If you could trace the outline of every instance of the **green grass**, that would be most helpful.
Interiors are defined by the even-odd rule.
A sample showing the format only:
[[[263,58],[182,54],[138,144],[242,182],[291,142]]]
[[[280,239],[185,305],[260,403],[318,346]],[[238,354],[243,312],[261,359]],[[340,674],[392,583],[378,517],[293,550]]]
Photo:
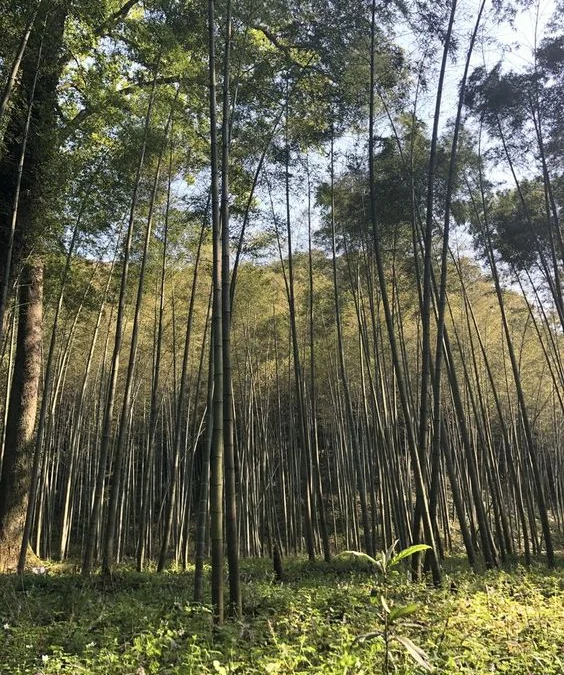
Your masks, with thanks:
[[[245,614],[243,621],[232,621],[214,631],[209,608],[192,604],[192,573],[140,574],[121,568],[110,584],[96,577],[89,581],[54,569],[46,576],[0,577],[0,675],[50,675],[54,673],[105,675],[188,675],[238,673],[321,673],[329,675],[372,675],[382,672],[384,645],[379,637],[359,643],[358,636],[381,629],[381,581],[359,562],[337,561],[331,564],[286,561],[287,579],[282,585],[273,581],[269,561],[246,561],[243,565]],[[392,576],[389,597],[392,604],[418,603],[420,608],[399,631],[425,650],[437,673],[496,673],[552,675],[564,673],[564,577],[562,569],[548,570],[542,566],[490,572],[478,577],[454,564],[451,574],[458,586],[454,593],[448,578],[443,589],[410,583],[403,571]],[[393,648],[393,667],[399,674],[424,672],[399,646]]]

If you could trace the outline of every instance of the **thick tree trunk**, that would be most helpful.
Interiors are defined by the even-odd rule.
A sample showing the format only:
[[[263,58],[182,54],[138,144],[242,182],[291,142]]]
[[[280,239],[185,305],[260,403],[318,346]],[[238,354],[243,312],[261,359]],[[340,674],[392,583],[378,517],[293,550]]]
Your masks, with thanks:
[[[5,450],[0,481],[0,573],[16,568],[26,515],[29,483],[29,474],[33,453],[33,435],[35,424],[41,366],[42,311],[43,293],[43,270],[40,264],[28,264],[23,267],[20,278],[20,289],[18,331],[13,380],[10,396],[6,432]]]
[[[6,122],[3,151],[0,157],[0,276],[3,280],[2,302],[4,306],[9,294],[9,286],[19,273],[20,296],[19,301],[18,334],[13,379],[9,396],[4,460],[0,482],[0,571],[13,567],[21,541],[25,517],[33,446],[32,439],[35,424],[40,370],[43,273],[41,265],[26,261],[31,251],[39,248],[46,221],[45,216],[56,183],[45,180],[53,168],[57,145],[56,124],[56,98],[62,63],[60,54],[68,3],[62,0],[54,0],[39,7],[34,30],[30,32],[27,47],[22,53],[19,79],[13,96],[14,102]]]

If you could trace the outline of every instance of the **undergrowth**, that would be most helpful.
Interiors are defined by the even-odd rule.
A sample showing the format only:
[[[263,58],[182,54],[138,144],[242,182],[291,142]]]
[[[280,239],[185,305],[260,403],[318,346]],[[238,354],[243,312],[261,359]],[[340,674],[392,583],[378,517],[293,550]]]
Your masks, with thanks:
[[[52,568],[46,575],[0,576],[0,675],[51,675],[55,673],[98,675],[161,675],[322,673],[328,675],[373,675],[383,671],[384,645],[382,640],[359,641],[357,636],[381,629],[381,580],[360,561],[335,561],[330,564],[286,561],[284,584],[275,581],[268,561],[243,561],[244,618],[214,630],[209,607],[192,604],[192,573],[139,574],[123,567],[110,582],[95,577],[89,580]],[[456,584],[447,579],[442,589],[408,581],[406,570],[394,572],[388,587],[388,598],[393,604],[418,603],[417,620],[401,629],[424,649],[436,673],[494,673],[560,675],[564,672],[564,577],[562,570],[547,570],[543,565],[475,575],[454,566],[451,574]],[[423,672],[403,650],[392,653],[392,671],[402,674]]]

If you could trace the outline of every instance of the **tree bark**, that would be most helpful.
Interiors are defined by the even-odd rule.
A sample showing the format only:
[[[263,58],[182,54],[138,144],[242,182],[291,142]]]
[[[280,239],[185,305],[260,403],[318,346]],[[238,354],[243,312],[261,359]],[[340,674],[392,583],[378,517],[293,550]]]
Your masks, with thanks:
[[[26,515],[29,483],[29,474],[33,453],[33,434],[35,426],[41,365],[42,312],[43,298],[43,269],[40,264],[28,263],[21,269],[18,330],[13,379],[8,410],[4,456],[0,481],[0,573],[16,568]]]

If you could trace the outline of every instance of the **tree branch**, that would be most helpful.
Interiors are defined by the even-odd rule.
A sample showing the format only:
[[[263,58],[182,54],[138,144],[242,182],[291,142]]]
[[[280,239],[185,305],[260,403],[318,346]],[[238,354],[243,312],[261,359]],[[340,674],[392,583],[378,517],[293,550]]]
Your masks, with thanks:
[[[300,47],[295,45],[288,45],[283,43],[278,36],[273,33],[270,29],[262,25],[258,25],[253,27],[259,31],[267,38],[269,42],[286,56],[290,60],[297,65],[301,65],[294,58],[291,53],[292,48],[296,49],[300,49]]]
[[[112,104],[113,97],[126,95],[138,89],[153,85],[154,80],[142,80],[111,92],[105,99],[94,105],[87,105],[81,110],[71,119],[66,122],[60,133],[61,140],[67,140],[74,132],[78,130],[83,122],[92,115],[104,109],[108,104]],[[187,78],[180,78],[176,76],[164,76],[155,79],[156,86],[168,84],[181,84],[187,82]]]
[[[313,56],[310,56],[306,64],[300,63],[292,54],[292,50],[300,50],[308,52],[313,51],[311,46],[307,45],[293,44],[284,44],[277,35],[272,32],[269,28],[261,25],[257,25],[252,27],[261,32],[274,47],[284,54],[285,57],[294,65],[305,71],[306,70],[317,73],[325,78],[332,83],[337,84],[336,80],[330,74],[313,62]]]
[[[95,35],[99,37],[117,25],[120,21],[124,20],[135,5],[139,3],[140,0],[127,0],[123,6],[115,12],[95,30]]]

